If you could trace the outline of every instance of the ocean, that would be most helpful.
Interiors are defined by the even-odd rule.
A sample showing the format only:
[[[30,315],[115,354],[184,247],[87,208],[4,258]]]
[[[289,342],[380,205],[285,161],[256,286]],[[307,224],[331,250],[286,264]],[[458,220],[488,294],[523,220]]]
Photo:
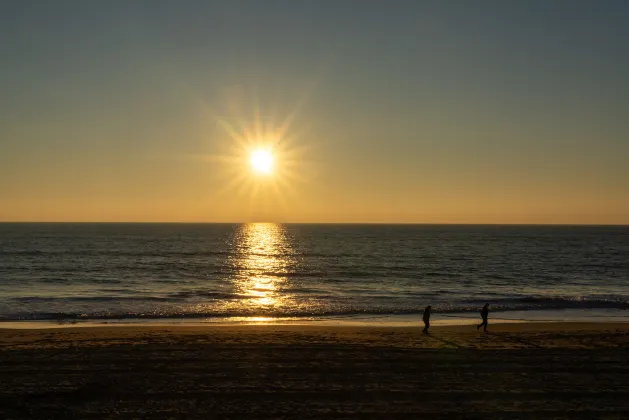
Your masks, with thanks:
[[[490,318],[516,321],[555,320],[629,320],[629,227],[588,226],[379,225],[289,224],[103,224],[0,223],[0,320],[5,324],[16,321],[79,322],[106,323],[117,322],[306,322],[317,321],[418,324],[425,305],[432,305],[436,322],[477,322],[479,308],[487,301],[491,306]]]

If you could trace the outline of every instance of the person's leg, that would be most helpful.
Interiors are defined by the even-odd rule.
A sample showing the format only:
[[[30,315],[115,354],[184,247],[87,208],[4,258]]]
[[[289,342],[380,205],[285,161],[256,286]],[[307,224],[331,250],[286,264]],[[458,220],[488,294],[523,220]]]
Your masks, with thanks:
[[[487,331],[488,321],[487,319],[484,319],[483,326],[484,324],[484,332],[486,332]]]

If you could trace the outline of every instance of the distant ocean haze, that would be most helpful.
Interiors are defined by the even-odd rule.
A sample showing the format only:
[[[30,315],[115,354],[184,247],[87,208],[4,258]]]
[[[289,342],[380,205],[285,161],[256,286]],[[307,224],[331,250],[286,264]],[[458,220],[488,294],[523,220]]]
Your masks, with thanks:
[[[491,304],[492,314],[567,309],[583,310],[629,310],[629,229],[625,227],[415,225],[349,225],[257,224],[0,224],[0,320],[145,319],[213,319],[237,317],[292,317],[300,319],[342,319],[368,315],[385,316],[420,314],[429,303],[436,315],[467,314],[474,318],[485,301]]]

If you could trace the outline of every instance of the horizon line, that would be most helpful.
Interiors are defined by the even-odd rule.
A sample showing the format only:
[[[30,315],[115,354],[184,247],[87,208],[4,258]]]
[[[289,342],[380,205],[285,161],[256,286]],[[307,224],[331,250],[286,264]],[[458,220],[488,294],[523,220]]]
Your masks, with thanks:
[[[128,224],[165,225],[170,224],[187,225],[234,225],[262,223],[292,225],[396,225],[419,226],[554,226],[577,227],[629,227],[629,223],[625,224],[603,223],[482,223],[448,222],[345,222],[290,222],[268,221],[236,221],[218,222],[170,221],[4,221],[0,220],[0,224],[111,224]]]

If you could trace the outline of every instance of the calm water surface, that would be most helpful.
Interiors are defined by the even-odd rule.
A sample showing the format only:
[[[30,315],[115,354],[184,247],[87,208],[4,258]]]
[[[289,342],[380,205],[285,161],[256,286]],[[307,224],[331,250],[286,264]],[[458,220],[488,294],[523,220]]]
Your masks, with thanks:
[[[438,317],[450,314],[477,316],[478,308],[487,300],[495,313],[516,313],[521,317],[547,310],[610,311],[623,318],[629,310],[629,227],[569,227],[390,225],[292,225],[264,224],[223,225],[205,224],[0,224],[0,320],[145,319],[178,319],[201,320],[248,317],[295,317],[301,319],[320,319],[416,315],[431,303]]]

